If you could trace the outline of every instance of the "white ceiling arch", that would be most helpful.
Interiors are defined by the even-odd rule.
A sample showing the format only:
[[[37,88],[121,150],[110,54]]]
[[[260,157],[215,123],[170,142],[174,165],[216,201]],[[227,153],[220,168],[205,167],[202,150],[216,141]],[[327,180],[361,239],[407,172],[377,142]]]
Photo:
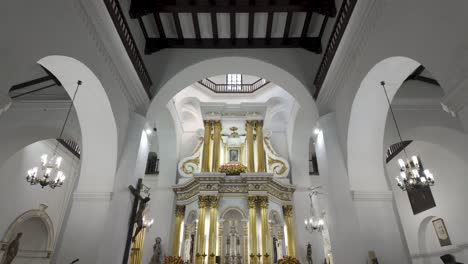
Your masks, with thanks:
[[[308,173],[307,162],[308,144],[303,144],[303,142],[307,142],[312,134],[313,127],[318,119],[318,109],[313,99],[306,86],[293,75],[287,71],[277,66],[258,59],[254,59],[249,57],[219,57],[198,62],[187,67],[170,77],[166,83],[160,88],[158,93],[153,99],[147,112],[147,118],[150,123],[155,122],[159,132],[158,137],[169,137],[164,140],[160,139],[160,142],[172,142],[172,146],[168,146],[164,149],[168,152],[174,151],[174,153],[166,153],[168,157],[178,157],[178,147],[175,129],[170,113],[166,107],[168,103],[176,94],[195,82],[208,76],[212,76],[221,75],[234,72],[236,73],[260,76],[284,88],[298,103],[300,111],[296,111],[294,127],[288,137],[288,150],[290,158],[296,160],[295,164],[307,164],[302,168],[296,168],[297,177],[302,177]],[[172,184],[175,180],[175,164],[168,160],[166,165],[161,159],[161,166],[169,166],[166,176],[173,175]],[[161,167],[160,171],[164,169]]]

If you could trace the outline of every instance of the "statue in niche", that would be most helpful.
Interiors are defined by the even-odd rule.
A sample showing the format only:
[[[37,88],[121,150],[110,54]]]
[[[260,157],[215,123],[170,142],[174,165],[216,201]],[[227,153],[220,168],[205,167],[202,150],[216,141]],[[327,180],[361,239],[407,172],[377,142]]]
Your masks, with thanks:
[[[11,264],[16,256],[19,250],[19,246],[20,240],[22,236],[22,233],[17,233],[16,238],[8,244],[8,245],[2,258],[2,260],[0,263],[1,264]]]
[[[275,264],[278,260],[277,247],[277,243],[278,241],[276,237],[274,235],[273,240],[273,261]]]
[[[161,245],[161,239],[162,238],[158,237],[155,239],[155,243],[153,247],[153,256],[152,256],[150,261],[149,264],[161,264],[161,258],[162,254]]]
[[[378,264],[378,260],[374,251],[369,251],[368,254],[368,264]]]
[[[277,253],[277,258],[278,260],[283,258],[283,251],[282,244],[281,240],[278,240],[276,245]]]
[[[307,260],[308,264],[313,264],[312,257],[312,248],[310,243],[308,243],[307,248]]]

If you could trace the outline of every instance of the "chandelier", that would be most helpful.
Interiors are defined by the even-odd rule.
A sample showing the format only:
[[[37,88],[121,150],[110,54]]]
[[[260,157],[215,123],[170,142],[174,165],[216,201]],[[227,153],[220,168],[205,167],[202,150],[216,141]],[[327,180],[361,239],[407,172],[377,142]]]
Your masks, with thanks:
[[[57,154],[58,146],[59,142],[57,141],[54,151],[49,160],[47,154],[41,155],[40,160],[41,160],[40,167],[34,167],[28,170],[26,178],[26,181],[32,185],[36,185],[38,184],[43,188],[47,186],[53,189],[62,186],[64,182],[66,177],[64,173],[60,169],[63,158]],[[78,89],[82,82],[79,80],[77,83],[77,87],[68,110],[67,114],[58,139],[61,139],[73,105]]]
[[[433,174],[427,169],[424,169],[421,160],[419,156],[413,156],[409,159],[405,149],[403,149],[404,153],[406,157],[406,160],[398,159],[398,161],[400,168],[400,175],[397,176],[396,179],[398,187],[404,191],[424,187],[433,186],[435,182]],[[385,82],[382,80],[381,84],[383,88],[392,116],[401,143],[403,143],[403,140],[397,124],[396,120],[385,86]]]
[[[319,194],[318,193],[318,191],[314,190],[313,192],[309,194],[310,202],[310,213],[309,218],[304,219],[305,229],[311,233],[315,231],[316,232],[322,232],[324,228],[324,225],[323,212],[321,216],[317,216],[317,215],[313,206],[313,195]],[[320,186],[315,188],[320,188]]]

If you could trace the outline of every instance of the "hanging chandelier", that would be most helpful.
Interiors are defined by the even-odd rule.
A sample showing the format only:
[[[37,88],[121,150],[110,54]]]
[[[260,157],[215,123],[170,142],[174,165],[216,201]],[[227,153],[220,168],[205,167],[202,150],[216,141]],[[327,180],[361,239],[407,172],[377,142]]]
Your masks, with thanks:
[[[309,194],[310,202],[310,211],[309,218],[304,219],[305,229],[311,233],[314,232],[322,232],[324,228],[324,224],[323,213],[322,216],[317,216],[315,209],[313,205],[313,200],[312,198],[314,194],[318,194],[318,192],[317,191],[313,191],[313,192]]]
[[[398,159],[398,161],[400,168],[400,175],[397,176],[396,179],[398,187],[404,191],[424,187],[433,186],[435,182],[433,174],[427,169],[424,169],[421,160],[419,156],[412,156],[411,159],[408,156],[405,149],[403,149],[404,153],[406,157],[406,160]],[[401,143],[404,143],[398,126],[396,120],[385,86],[385,82],[381,81],[382,86],[387,100],[394,123],[398,133],[399,138]]]
[[[64,182],[66,177],[64,173],[60,169],[63,158],[57,154],[58,146],[59,142],[57,141],[54,151],[50,159],[49,159],[47,154],[41,155],[40,160],[41,160],[40,167],[34,167],[28,170],[26,178],[26,181],[32,185],[36,185],[38,184],[43,188],[47,186],[53,189],[62,186]],[[58,139],[61,139],[72,108],[77,93],[80,86],[83,83],[79,80],[73,97],[67,113],[66,118],[63,125]]]

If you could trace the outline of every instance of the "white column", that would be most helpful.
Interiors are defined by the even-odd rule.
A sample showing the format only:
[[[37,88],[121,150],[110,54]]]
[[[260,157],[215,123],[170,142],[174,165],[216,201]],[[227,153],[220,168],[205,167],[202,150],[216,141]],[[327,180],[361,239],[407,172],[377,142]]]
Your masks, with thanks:
[[[84,263],[122,263],[132,203],[132,198],[128,189],[128,185],[135,185],[138,177],[143,177],[148,151],[147,138],[143,131],[145,121],[143,117],[137,114],[132,114],[129,123],[126,144],[123,150],[116,174],[112,193],[104,193],[88,192],[78,184],[74,194],[70,212],[63,236],[62,241],[58,243],[60,247],[56,259],[56,263],[68,263],[77,258]],[[85,241],[85,243],[77,243],[77,241]]]
[[[329,230],[332,250],[334,259],[334,263],[364,263],[367,255],[367,250],[360,232],[360,228],[357,213],[353,203],[347,172],[342,152],[336,132],[336,121],[334,112],[320,118],[318,124],[321,131],[316,139],[316,149],[321,181],[328,199],[326,210],[327,214],[326,219]]]

